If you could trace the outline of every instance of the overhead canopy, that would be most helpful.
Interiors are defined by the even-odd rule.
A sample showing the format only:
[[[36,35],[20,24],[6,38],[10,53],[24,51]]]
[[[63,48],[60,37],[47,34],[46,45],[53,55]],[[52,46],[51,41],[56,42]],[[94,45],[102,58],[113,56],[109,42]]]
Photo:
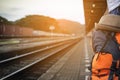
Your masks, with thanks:
[[[97,23],[101,17],[104,13],[106,9],[107,3],[106,5],[106,0],[83,0],[84,4],[84,10],[85,18],[86,32],[87,33],[94,27],[94,23]]]

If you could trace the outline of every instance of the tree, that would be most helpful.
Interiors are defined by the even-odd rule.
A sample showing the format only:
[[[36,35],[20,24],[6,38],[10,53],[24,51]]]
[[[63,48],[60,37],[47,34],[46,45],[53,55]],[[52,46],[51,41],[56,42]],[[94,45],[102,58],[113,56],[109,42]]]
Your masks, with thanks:
[[[37,30],[50,31],[49,28],[49,26],[52,26],[50,25],[55,26],[55,31],[58,32],[59,28],[57,22],[54,18],[51,18],[46,16],[40,15],[29,15],[21,19],[16,21],[15,23],[18,25],[26,27],[29,27],[34,29]]]
[[[11,24],[13,23],[9,21],[5,18],[1,16],[0,17],[0,23],[5,24]]]

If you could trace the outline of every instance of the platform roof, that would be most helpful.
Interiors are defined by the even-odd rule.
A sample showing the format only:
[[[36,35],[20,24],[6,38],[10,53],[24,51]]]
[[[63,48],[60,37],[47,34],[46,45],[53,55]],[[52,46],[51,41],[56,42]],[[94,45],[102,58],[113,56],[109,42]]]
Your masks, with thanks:
[[[86,29],[86,33],[88,33],[92,28],[93,30],[94,24],[95,23],[97,23],[106,10],[106,5],[107,7],[106,0],[83,0],[84,5],[84,9],[85,21]]]

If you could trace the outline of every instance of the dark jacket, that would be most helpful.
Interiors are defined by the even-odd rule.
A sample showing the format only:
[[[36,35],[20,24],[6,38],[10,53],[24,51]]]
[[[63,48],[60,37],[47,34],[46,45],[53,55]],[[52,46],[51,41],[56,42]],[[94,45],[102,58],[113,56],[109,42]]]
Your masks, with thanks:
[[[115,32],[112,32],[100,30],[94,30],[93,33],[92,39],[93,49],[95,53],[100,52],[111,53],[113,55],[113,59],[116,60],[118,60],[120,57],[120,52],[119,45],[116,40],[115,36]]]

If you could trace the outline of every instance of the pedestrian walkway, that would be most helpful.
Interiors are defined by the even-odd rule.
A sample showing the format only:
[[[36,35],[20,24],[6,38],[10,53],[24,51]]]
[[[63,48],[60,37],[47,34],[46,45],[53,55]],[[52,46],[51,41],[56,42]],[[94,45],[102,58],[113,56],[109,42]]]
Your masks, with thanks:
[[[87,68],[90,64],[90,60],[87,48],[88,48],[88,44],[87,46],[88,43],[86,43],[87,41],[86,37],[85,39],[81,40],[76,46],[75,45],[73,49],[72,49],[63,57],[54,65],[45,73],[41,76],[40,77],[38,80],[86,80],[89,74],[89,72]]]

